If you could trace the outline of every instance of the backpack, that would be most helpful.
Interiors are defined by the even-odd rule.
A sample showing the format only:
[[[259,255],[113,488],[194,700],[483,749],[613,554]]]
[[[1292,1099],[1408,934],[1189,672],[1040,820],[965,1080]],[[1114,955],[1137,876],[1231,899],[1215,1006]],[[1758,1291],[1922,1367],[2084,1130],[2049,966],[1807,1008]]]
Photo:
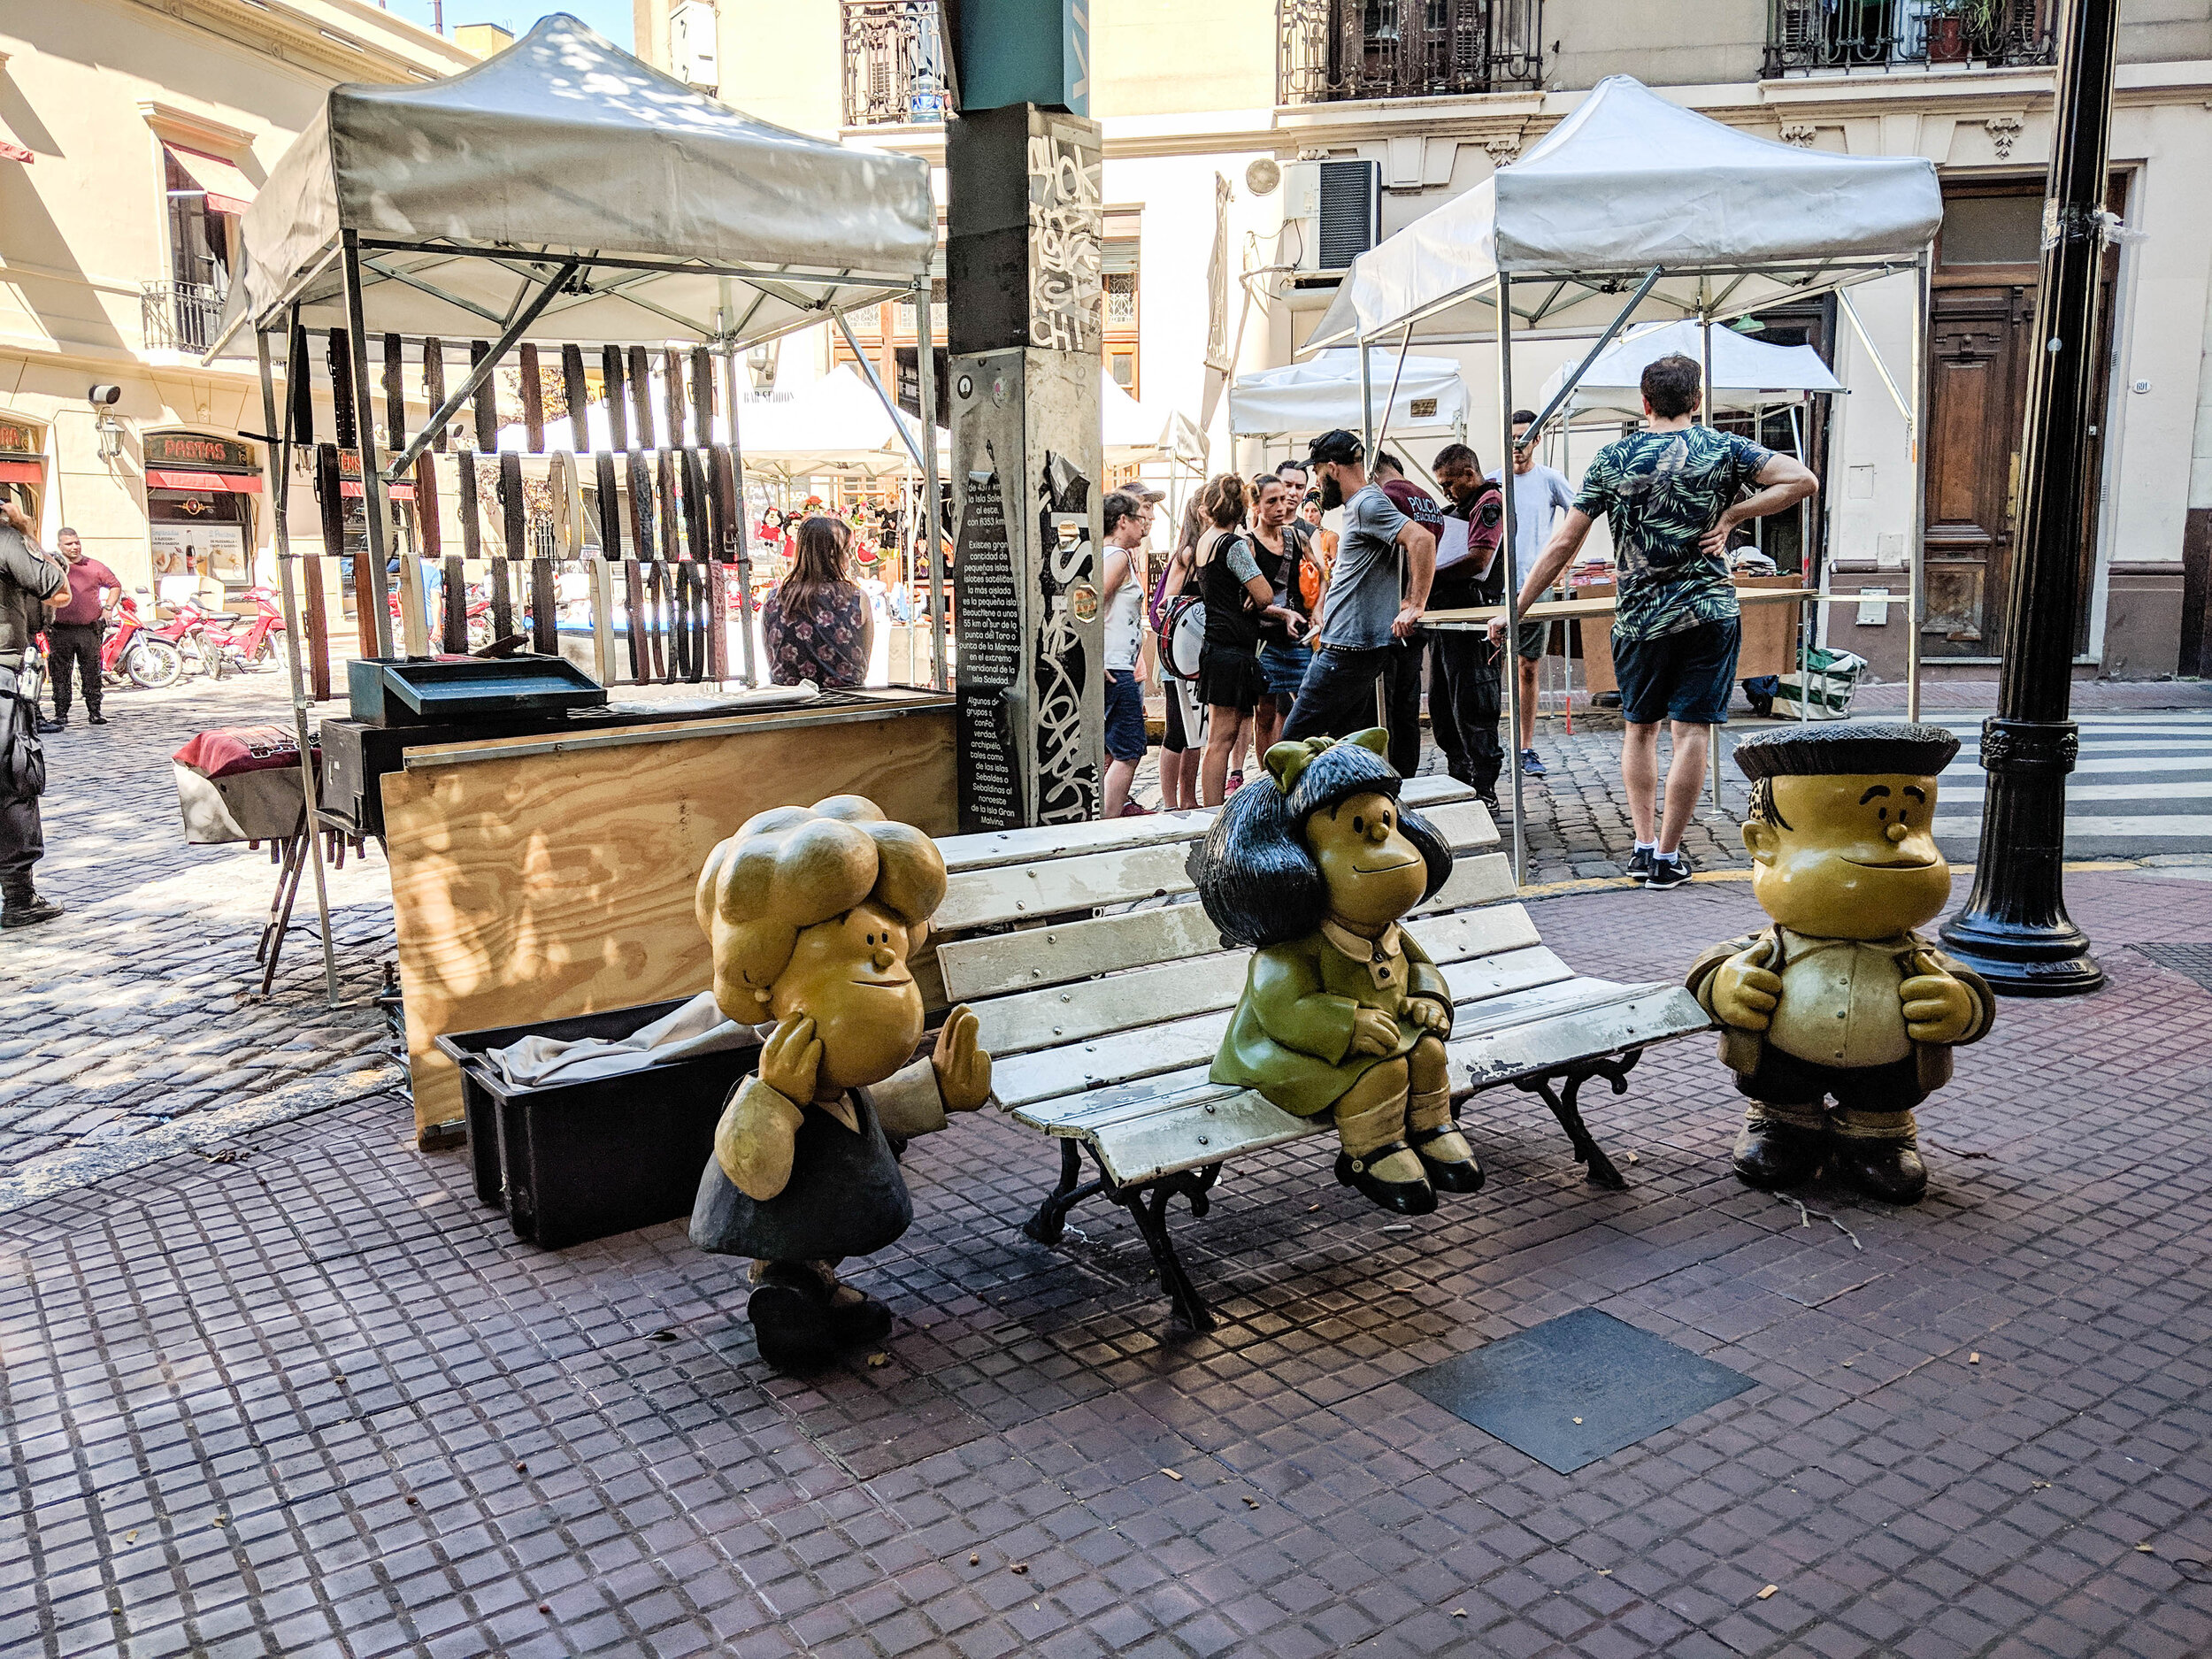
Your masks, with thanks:
[[[12,804],[39,797],[46,788],[47,771],[43,749],[37,734],[37,677],[0,668],[0,803]]]

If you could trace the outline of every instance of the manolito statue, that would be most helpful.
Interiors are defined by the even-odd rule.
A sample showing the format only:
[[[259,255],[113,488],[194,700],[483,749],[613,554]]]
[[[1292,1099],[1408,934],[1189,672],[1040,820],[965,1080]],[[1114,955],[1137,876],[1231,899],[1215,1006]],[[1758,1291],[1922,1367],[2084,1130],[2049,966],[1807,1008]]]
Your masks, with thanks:
[[[1895,723],[1792,727],[1755,735],[1735,747],[1735,762],[1755,783],[1743,836],[1754,860],[1753,892],[1775,925],[1705,951],[1692,967],[1686,984],[1722,1025],[1721,1055],[1749,1102],[1732,1156],[1739,1177],[1757,1188],[1787,1187],[1822,1170],[1879,1199],[1909,1204],[1923,1196],[1928,1178],[1917,1148],[1916,1107],[1952,1077],[1952,1049],[1986,1035],[1995,1010],[1986,981],[1913,931],[1936,918],[1949,896],[1950,872],[1931,833],[1939,773],[1958,752],[1958,739],[1938,726]]]
[[[913,1211],[891,1144],[945,1127],[948,1113],[976,1110],[990,1097],[991,1065],[972,1010],[953,1010],[929,1056],[914,1059],[926,1025],[922,996],[908,965],[947,887],[937,846],[918,828],[887,820],[872,802],[849,795],[758,813],[710,855],[697,885],[697,918],[712,942],[717,1002],[730,1018],[772,1026],[756,1072],[737,1085],[721,1117],[692,1216],[690,1237],[702,1250],[754,1257],[748,1312],[763,1358],[781,1371],[818,1367],[841,1348],[881,1341],[891,1327],[888,1307],[837,1279],[840,1261],[886,1248],[907,1231]]]
[[[1377,728],[1340,741],[1321,738],[1278,743],[1264,757],[1269,777],[1237,792],[1194,855],[1192,869],[1204,909],[1228,942],[1255,947],[1245,988],[1210,1071],[1212,1081],[1248,1087],[1300,1118],[1332,1113],[1341,1142],[1335,1176],[1386,1210],[1410,1216],[1433,1211],[1437,1191],[1474,1193],[1484,1175],[1453,1118],[1444,1045],[1454,1018],[1451,992],[1438,968],[1399,924],[1401,917],[1440,888],[1453,867],[1449,849],[1425,820],[1398,804],[1401,780],[1386,760],[1387,733]]]

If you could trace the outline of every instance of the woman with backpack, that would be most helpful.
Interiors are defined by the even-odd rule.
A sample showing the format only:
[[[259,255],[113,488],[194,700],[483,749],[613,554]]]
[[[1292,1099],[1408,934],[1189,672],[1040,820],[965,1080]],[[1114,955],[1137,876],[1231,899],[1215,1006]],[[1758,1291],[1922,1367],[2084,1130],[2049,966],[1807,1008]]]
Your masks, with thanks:
[[[1298,497],[1277,473],[1265,472],[1252,479],[1249,534],[1256,562],[1273,591],[1272,606],[1297,618],[1296,626],[1271,618],[1263,623],[1259,658],[1266,687],[1256,707],[1253,725],[1254,749],[1261,762],[1279,735],[1313,653],[1309,641],[1320,598],[1327,585],[1327,568],[1313,541],[1311,527],[1297,516]]]
[[[1201,805],[1214,808],[1225,800],[1231,760],[1243,744],[1248,722],[1268,687],[1258,658],[1263,625],[1275,622],[1294,640],[1302,638],[1303,619],[1275,603],[1274,588],[1255,558],[1252,541],[1243,529],[1249,504],[1245,482],[1237,473],[1225,473],[1211,480],[1200,502],[1206,526],[1194,550],[1192,565],[1205,610],[1205,634],[1197,683],[1199,699],[1207,706],[1207,740],[1200,771]]]
[[[1195,543],[1205,526],[1201,509],[1202,494],[1187,503],[1172,553],[1155,594],[1151,617],[1165,703],[1160,775],[1163,811],[1194,810],[1198,805],[1199,764],[1205,740],[1205,710],[1196,695],[1195,673],[1179,672],[1175,650],[1176,626],[1187,608],[1201,608],[1192,564]]]

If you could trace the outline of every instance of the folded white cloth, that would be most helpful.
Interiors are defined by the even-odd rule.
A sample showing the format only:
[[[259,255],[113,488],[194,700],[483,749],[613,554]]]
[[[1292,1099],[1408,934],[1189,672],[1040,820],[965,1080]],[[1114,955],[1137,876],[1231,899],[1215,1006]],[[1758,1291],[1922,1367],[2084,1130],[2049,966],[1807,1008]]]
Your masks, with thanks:
[[[724,1018],[712,993],[704,992],[621,1040],[590,1038],[565,1041],[534,1035],[504,1048],[486,1051],[486,1056],[510,1087],[536,1087],[619,1075],[708,1053],[753,1045],[772,1033],[772,1025],[757,1027]]]

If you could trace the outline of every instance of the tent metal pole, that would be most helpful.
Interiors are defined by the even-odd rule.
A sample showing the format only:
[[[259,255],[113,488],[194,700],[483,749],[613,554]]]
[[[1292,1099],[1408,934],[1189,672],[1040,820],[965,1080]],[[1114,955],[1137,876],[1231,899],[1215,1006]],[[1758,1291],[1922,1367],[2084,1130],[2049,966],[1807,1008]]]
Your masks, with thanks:
[[[1663,272],[1663,266],[1653,265],[1626,303],[1550,401],[1541,408],[1531,429],[1532,437],[1541,433],[1551,419],[1571,397],[1600,356],[1626,325]]]
[[[1711,426],[1715,393],[1712,365],[1712,317],[1709,310],[1701,309],[1699,314],[1701,334],[1701,396],[1698,417],[1700,424]],[[1709,734],[1709,792],[1711,810],[1717,815],[1721,809],[1721,757],[1723,728],[1717,725]],[[1724,547],[1722,557],[1725,574],[1728,556]],[[1706,286],[1701,280],[1701,295]]]
[[[1931,249],[1924,246],[1916,263],[1916,289],[1912,335],[1913,409],[1909,415],[1909,456],[1913,476],[1911,540],[1909,544],[1907,622],[1908,720],[1916,723],[1920,719],[1922,695],[1922,618],[1924,610],[1926,520],[1926,465],[1922,418],[1928,406],[1931,389],[1927,345],[1932,294]]]
[[[371,626],[379,657],[389,658],[393,654],[386,571],[388,525],[384,479],[376,464],[374,397],[367,378],[366,332],[357,233],[348,229],[342,234],[342,272],[352,379],[367,557],[370,564]],[[420,605],[419,580],[413,587],[415,604],[403,618],[410,654],[427,652],[427,633]]]
[[[1371,474],[1375,452],[1375,421],[1372,395],[1372,380],[1370,346],[1362,335],[1356,342],[1359,361],[1362,419],[1363,461]],[[1387,669],[1377,678],[1374,693],[1376,726],[1387,729]]]
[[[1389,422],[1402,380],[1403,369],[1410,346],[1411,324],[1408,324],[1403,331],[1389,393],[1384,405],[1381,426],[1375,432],[1369,451],[1371,458],[1380,448],[1387,434]]]
[[[726,340],[723,352],[730,450],[735,502],[733,529],[736,542],[732,569],[738,584],[741,672],[747,687],[757,688],[760,683],[757,664],[751,574],[751,545],[741,426],[741,388],[734,342]],[[716,626],[725,626],[722,618],[716,618]]]
[[[1499,420],[1502,442],[1502,549],[1506,559],[1504,590],[1506,621],[1500,671],[1506,682],[1508,733],[1507,770],[1510,775],[1513,803],[1513,872],[1517,887],[1526,884],[1526,843],[1524,779],[1517,747],[1520,728],[1520,697],[1517,668],[1518,614],[1517,518],[1511,466],[1513,393],[1511,355],[1510,277],[1502,270],[1497,277]]]
[[[280,600],[286,634],[286,656],[303,793],[305,854],[311,864],[325,970],[326,1005],[341,1006],[318,816],[317,783],[309,722],[309,709],[301,667],[298,608],[296,603],[288,522],[291,447],[290,424],[279,425],[268,337],[257,323],[254,330],[265,426],[276,464],[272,486],[273,524]],[[296,327],[296,306],[291,308]]]
[[[439,408],[431,413],[417,434],[392,462],[384,477],[395,480],[402,477],[433,443],[447,424],[498,366],[507,351],[519,340],[579,267],[580,261],[568,260],[509,324],[481,360],[476,363]],[[352,233],[346,233],[349,311],[350,318],[359,286]]]
[[[913,435],[909,433],[899,418],[900,412],[895,402],[883,386],[877,370],[855,337],[846,313],[840,311],[835,318],[836,324],[848,346],[852,351],[868,383],[881,402],[907,449],[918,465],[921,464],[920,449]]]
[[[933,322],[933,283],[926,273],[913,283],[917,317],[918,397],[922,440],[919,457],[924,475],[924,541],[929,563],[933,643],[933,687],[941,693],[950,687],[947,660],[944,571],[939,532],[940,498],[935,416],[936,395]],[[891,416],[897,426],[897,411],[894,403]]]
[[[1840,308],[1851,324],[1862,345],[1869,356],[1878,376],[1896,407],[1910,426],[1914,419],[1914,411],[1893,376],[1845,289],[1838,288],[1835,293]],[[1924,287],[1926,280],[1924,273],[1921,279]],[[1920,325],[1915,321],[1916,332]]]

